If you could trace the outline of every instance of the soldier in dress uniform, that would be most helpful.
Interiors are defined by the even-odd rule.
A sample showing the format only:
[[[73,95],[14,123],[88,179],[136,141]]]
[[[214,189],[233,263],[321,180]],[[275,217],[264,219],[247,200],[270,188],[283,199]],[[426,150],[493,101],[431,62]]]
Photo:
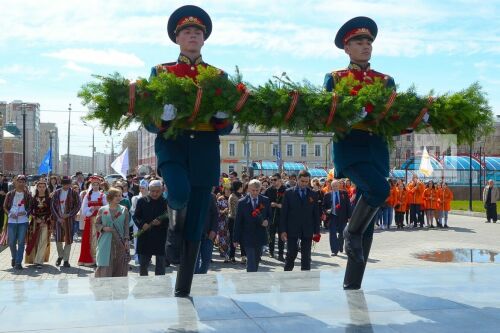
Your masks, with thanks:
[[[162,135],[168,128],[175,117],[177,111],[173,105],[165,105],[161,124],[153,124],[146,126],[148,130],[158,134],[155,141],[155,150],[157,157],[158,172],[163,178],[168,187],[169,225],[170,231],[182,238],[180,245],[180,265],[176,280],[175,293],[176,297],[185,297],[189,295],[204,225],[211,197],[211,188],[218,185],[220,170],[220,164],[219,135],[228,134],[232,129],[233,125],[228,119],[228,115],[221,111],[217,112],[210,122],[193,127],[185,129],[174,138],[166,138]],[[171,40],[180,46],[180,54],[176,62],[161,64],[152,68],[151,77],[163,72],[169,72],[181,77],[196,78],[198,65],[209,66],[202,58],[201,49],[211,32],[212,24],[210,17],[204,10],[196,6],[186,5],[174,11],[168,21],[168,34]]]
[[[386,179],[389,173],[389,154],[387,141],[371,132],[363,121],[353,125],[351,131],[343,138],[333,144],[333,152],[336,176],[338,178],[348,177],[357,187],[358,200],[353,212],[349,223],[344,230],[345,246],[348,259],[344,281],[344,289],[360,289],[373,238],[373,219],[379,208],[385,201],[389,194],[390,188]],[[356,17],[345,23],[336,34],[335,44],[338,48],[343,49],[350,59],[350,63],[347,69],[336,71],[326,74],[324,88],[328,91],[333,91],[335,84],[345,77],[352,76],[357,80],[370,84],[377,78],[382,79],[387,87],[395,87],[394,79],[389,76],[372,70],[369,63],[372,50],[372,43],[376,38],[378,29],[376,23],[368,17]]]

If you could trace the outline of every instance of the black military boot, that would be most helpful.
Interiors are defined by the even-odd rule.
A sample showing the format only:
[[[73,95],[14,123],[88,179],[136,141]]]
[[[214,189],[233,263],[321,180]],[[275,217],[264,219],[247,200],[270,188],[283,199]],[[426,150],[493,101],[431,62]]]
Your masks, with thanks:
[[[187,207],[185,207],[181,209],[173,209],[169,207],[168,208],[169,228],[170,230],[175,232],[179,232],[184,229],[184,225],[186,217]]]
[[[181,242],[180,259],[180,263],[176,279],[175,290],[175,297],[188,297],[190,293],[195,267],[196,261],[198,254],[200,246],[200,241],[196,241],[182,240]]]
[[[364,262],[356,262],[349,257],[347,264],[346,269],[343,286],[344,290],[357,290],[361,288],[361,286],[365,270],[371,247],[373,239],[373,234],[371,233],[368,235],[363,236],[362,245],[363,250]]]
[[[362,195],[355,207],[350,220],[343,232],[346,253],[351,261],[363,263],[364,261],[363,248],[362,244],[363,234],[377,212],[379,208],[370,206],[366,201]]]

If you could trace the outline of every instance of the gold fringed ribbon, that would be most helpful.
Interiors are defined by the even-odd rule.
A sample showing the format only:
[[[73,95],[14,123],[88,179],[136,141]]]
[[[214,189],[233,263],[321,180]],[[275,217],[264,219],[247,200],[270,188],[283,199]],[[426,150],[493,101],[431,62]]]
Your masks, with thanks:
[[[236,103],[235,112],[238,113],[242,109],[246,102],[250,94],[250,92],[249,90],[245,90],[243,94],[241,96],[237,104]]]
[[[293,114],[295,111],[298,101],[299,96],[299,92],[298,91],[294,91],[290,93],[292,94],[292,100],[288,111],[285,117],[285,122],[288,122],[291,118]]]
[[[136,83],[134,82],[129,85],[129,107],[127,115],[128,117],[132,117],[134,116],[134,112],[136,100]]]
[[[203,92],[203,89],[200,87],[198,87],[196,99],[193,112],[188,120],[189,123],[192,123],[196,118],[198,114],[200,109]]]
[[[411,129],[412,130],[416,130],[415,129],[420,123],[425,115],[428,111],[428,109],[431,105],[435,99],[431,96],[428,97],[428,102],[427,106],[423,108],[415,120],[410,127]]]

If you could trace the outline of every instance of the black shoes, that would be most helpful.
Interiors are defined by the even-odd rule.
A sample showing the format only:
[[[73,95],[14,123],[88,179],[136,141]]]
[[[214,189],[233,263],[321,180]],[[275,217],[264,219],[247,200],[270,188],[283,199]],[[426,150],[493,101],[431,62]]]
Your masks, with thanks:
[[[332,258],[333,257],[338,255],[338,254],[334,252],[335,253],[331,253]]]
[[[22,270],[23,268],[21,264],[16,264],[15,267],[16,270]]]
[[[285,259],[283,255],[279,255],[278,257],[278,261],[283,262],[285,262]]]
[[[68,268],[70,268],[71,267],[68,261],[64,261],[63,267]]]
[[[15,266],[15,259],[11,259],[11,265],[13,269]]]
[[[61,264],[63,258],[61,257],[59,257],[56,261],[56,265],[58,268]]]

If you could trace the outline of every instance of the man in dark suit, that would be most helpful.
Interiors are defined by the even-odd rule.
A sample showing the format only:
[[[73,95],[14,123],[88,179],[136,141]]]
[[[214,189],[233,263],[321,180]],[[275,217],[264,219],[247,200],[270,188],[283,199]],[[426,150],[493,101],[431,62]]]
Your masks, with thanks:
[[[328,218],[329,226],[331,255],[336,256],[339,251],[343,253],[344,240],[343,235],[343,231],[345,228],[350,217],[351,211],[351,207],[349,198],[347,192],[339,190],[339,184],[338,180],[333,180],[331,184],[331,191],[325,195],[323,202],[323,210]]]
[[[234,244],[236,248],[240,242],[245,249],[247,257],[247,272],[256,272],[261,258],[263,246],[268,243],[268,238],[267,229],[271,215],[270,200],[266,197],[259,194],[261,190],[261,182],[255,179],[249,182],[248,189],[249,194],[238,201],[238,206],[234,229]]]
[[[298,241],[300,238],[301,244],[301,270],[310,270],[311,262],[311,248],[313,235],[318,235],[320,232],[320,218],[317,194],[309,188],[310,180],[310,173],[302,169],[299,174],[296,186],[286,190],[283,200],[281,215],[281,219],[279,228],[281,237],[283,241],[287,242],[287,252],[284,271],[289,271],[293,270],[298,251]]]

